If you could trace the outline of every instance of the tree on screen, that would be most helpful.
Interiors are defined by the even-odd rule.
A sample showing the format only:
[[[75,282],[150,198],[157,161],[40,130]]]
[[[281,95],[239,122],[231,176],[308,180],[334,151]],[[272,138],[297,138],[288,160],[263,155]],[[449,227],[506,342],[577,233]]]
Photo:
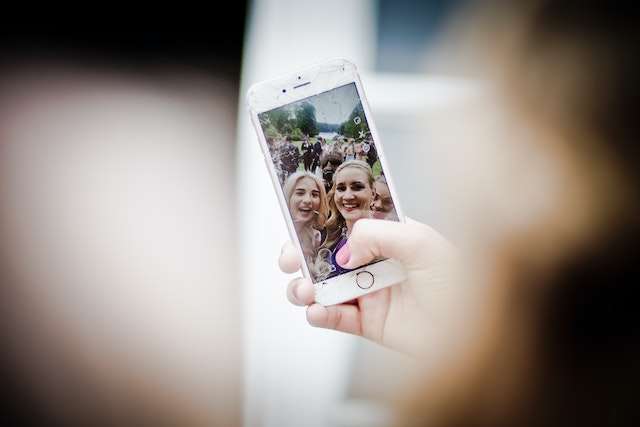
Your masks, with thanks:
[[[316,118],[315,111],[315,107],[309,103],[305,102],[296,110],[296,123],[301,132],[310,136],[314,136],[319,133]]]

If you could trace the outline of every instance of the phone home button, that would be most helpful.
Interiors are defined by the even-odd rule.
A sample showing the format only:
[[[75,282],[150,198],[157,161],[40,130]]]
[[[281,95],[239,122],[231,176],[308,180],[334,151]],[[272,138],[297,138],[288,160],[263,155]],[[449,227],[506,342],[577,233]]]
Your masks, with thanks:
[[[374,278],[373,274],[367,271],[362,271],[356,274],[356,283],[359,288],[364,289],[368,289],[372,287],[374,283]]]

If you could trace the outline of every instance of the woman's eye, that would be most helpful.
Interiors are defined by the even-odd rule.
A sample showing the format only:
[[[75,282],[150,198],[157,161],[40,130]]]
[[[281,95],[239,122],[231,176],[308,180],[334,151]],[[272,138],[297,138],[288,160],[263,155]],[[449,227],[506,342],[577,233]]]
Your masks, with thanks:
[[[312,197],[317,198],[319,197],[319,192],[314,192],[316,191],[312,192]]]
[[[358,191],[364,189],[364,185],[360,183],[355,183],[351,185],[352,190],[354,191]]]
[[[342,185],[338,185],[336,188],[338,192],[339,191],[341,192],[346,190],[346,186]]]

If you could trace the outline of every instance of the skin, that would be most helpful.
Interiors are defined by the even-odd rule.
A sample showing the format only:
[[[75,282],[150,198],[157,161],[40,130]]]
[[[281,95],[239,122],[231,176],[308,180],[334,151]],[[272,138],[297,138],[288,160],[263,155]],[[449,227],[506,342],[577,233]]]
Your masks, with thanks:
[[[371,206],[371,210],[373,211],[373,217],[377,219],[386,219],[395,216],[395,212],[392,199],[387,185],[381,182],[374,183],[375,193]]]
[[[295,223],[298,225],[304,225],[311,221],[320,207],[320,191],[315,183],[311,178],[303,177],[297,182],[290,200],[289,202],[290,210]]]
[[[335,171],[336,167],[330,160],[329,162],[327,162],[323,169],[323,172],[334,171]]]
[[[358,168],[352,167],[347,167],[339,172],[335,177],[335,188],[334,201],[339,212],[345,220],[348,232],[350,233],[355,222],[363,218],[368,218],[371,200],[373,199],[373,189],[369,184],[367,174]]]
[[[353,302],[325,307],[316,303],[313,284],[309,279],[297,278],[290,282],[287,289],[287,296],[292,305],[307,306],[306,318],[309,324],[315,327],[331,329],[360,336],[394,349],[419,357],[429,351],[426,329],[432,329],[433,322],[451,311],[447,309],[456,296],[447,285],[448,292],[443,292],[443,286],[452,282],[448,272],[454,253],[453,248],[441,235],[426,225],[410,220],[405,223],[363,219],[356,223],[346,246],[350,252],[350,260],[342,266],[351,269],[380,257],[392,258],[400,262],[407,272],[407,279],[399,284],[359,297]],[[286,243],[279,260],[280,268],[288,274],[300,270],[300,260],[292,244]]]

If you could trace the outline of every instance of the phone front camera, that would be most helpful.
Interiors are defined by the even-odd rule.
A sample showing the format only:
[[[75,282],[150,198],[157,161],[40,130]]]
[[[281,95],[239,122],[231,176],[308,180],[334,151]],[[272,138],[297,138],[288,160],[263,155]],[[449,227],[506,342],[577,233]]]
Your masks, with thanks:
[[[286,89],[282,89],[282,93],[286,93]]]
[[[302,79],[301,78],[301,76],[298,76],[298,80]]]

